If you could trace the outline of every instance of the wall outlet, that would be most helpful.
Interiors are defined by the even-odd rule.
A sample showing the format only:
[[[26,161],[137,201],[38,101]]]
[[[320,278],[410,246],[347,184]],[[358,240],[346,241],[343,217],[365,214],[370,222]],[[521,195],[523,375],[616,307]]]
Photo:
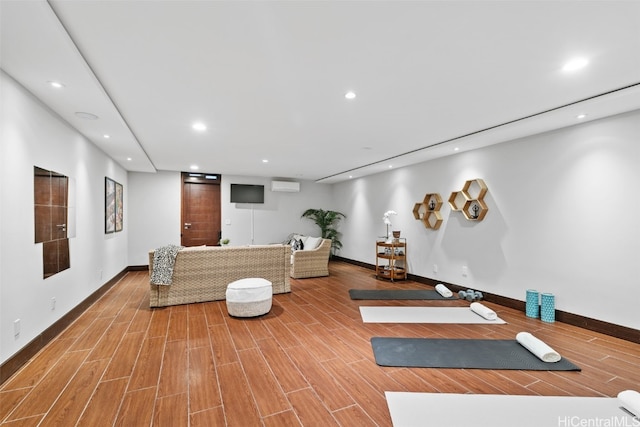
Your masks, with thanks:
[[[438,266],[437,264],[433,264],[433,273],[437,273],[438,271]]]
[[[103,279],[103,270],[101,269],[99,270],[98,271],[98,279],[101,280]]]
[[[462,266],[462,276],[467,277],[468,275],[468,267],[466,266]]]
[[[17,338],[19,337],[20,333],[20,328],[21,330],[20,323],[20,319],[16,319],[14,322],[14,337]]]
[[[53,297],[51,299],[51,309],[53,312],[56,308],[56,299],[57,298]]]

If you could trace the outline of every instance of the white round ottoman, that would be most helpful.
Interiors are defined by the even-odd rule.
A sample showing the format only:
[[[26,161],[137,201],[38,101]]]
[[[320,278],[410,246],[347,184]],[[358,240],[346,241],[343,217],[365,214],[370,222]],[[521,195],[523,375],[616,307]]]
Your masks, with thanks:
[[[232,282],[227,286],[226,293],[226,301],[228,314],[235,317],[253,317],[265,314],[270,311],[272,304],[272,283],[266,279],[260,278],[246,278]]]

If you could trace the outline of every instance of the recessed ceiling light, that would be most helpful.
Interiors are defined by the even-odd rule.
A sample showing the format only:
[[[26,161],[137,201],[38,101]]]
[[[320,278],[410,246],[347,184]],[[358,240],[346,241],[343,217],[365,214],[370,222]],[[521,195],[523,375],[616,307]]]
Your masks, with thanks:
[[[562,69],[562,70],[566,72],[570,72],[578,70],[585,67],[589,62],[586,58],[575,58],[565,63],[565,64]]]
[[[352,91],[348,91],[345,95],[344,94],[345,98],[350,100],[356,98],[356,94]]]
[[[192,128],[197,131],[205,131],[207,128],[205,124],[201,122],[195,122],[194,124],[193,122]]]
[[[268,159],[264,159],[263,158],[262,163],[267,163],[270,161]]]
[[[75,112],[75,115],[79,118],[89,120],[97,120],[99,117],[91,113],[85,112]]]
[[[583,119],[587,117],[587,114],[583,114],[585,113],[581,114],[579,114],[579,115],[575,117],[578,119]]]
[[[128,156],[127,161],[132,161],[132,159],[133,158],[129,157]]]
[[[53,87],[58,89],[66,87],[65,86],[65,85],[57,81],[48,81],[49,85]]]
[[[393,165],[389,165],[388,168],[393,168]]]
[[[459,151],[459,147],[455,147],[454,146],[453,151]]]
[[[351,175],[349,175],[349,179],[352,179],[354,177]]]
[[[190,168],[192,170],[197,170],[200,168],[196,165],[191,165]]]
[[[110,137],[110,135],[106,134],[105,134],[102,136],[106,139],[109,139]]]

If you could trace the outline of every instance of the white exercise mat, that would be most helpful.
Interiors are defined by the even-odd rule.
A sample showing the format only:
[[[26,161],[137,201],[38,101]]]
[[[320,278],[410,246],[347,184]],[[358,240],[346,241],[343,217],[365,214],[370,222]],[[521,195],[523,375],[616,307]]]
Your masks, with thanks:
[[[387,402],[394,427],[421,427],[428,426],[465,427],[515,427],[602,426],[638,426],[640,422],[622,408],[618,398],[604,397],[532,396],[459,394],[392,392],[385,392]]]
[[[405,306],[401,307],[395,306],[359,306],[361,314],[364,323],[454,323],[465,324],[505,324],[506,322],[498,317],[494,320],[487,320],[467,307],[409,307]]]

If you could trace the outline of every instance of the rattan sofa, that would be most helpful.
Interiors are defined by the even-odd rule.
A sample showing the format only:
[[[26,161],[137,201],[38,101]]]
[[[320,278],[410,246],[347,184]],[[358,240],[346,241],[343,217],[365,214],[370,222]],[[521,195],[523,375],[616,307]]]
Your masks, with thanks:
[[[287,245],[258,245],[255,246],[186,248],[179,251],[175,261],[171,285],[155,285],[150,283],[150,307],[159,307],[218,300],[224,300],[227,285],[232,282],[243,278],[258,277],[266,279],[272,282],[273,294],[286,293],[291,291],[289,277],[291,248]],[[149,262],[150,278],[153,271],[153,260],[155,251],[149,251]]]
[[[291,265],[290,276],[297,279],[304,278],[328,276],[329,274],[328,266],[332,240],[324,238],[319,246],[310,250],[298,250],[293,252]]]

